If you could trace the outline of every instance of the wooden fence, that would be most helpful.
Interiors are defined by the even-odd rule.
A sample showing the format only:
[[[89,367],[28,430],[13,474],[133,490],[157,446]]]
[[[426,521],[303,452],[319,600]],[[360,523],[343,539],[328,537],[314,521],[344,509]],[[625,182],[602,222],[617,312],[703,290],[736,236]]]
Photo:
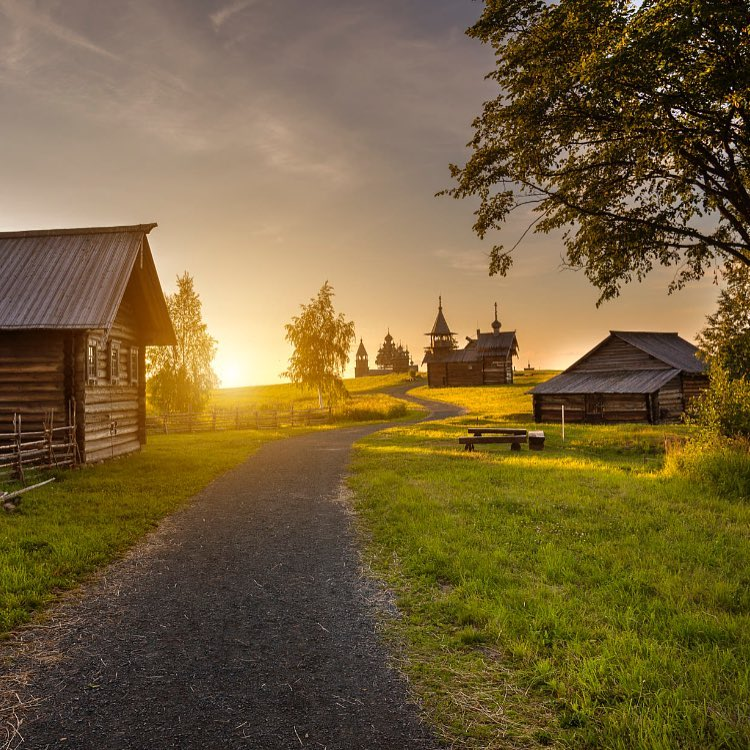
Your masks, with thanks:
[[[274,429],[289,427],[323,424],[332,421],[332,411],[330,407],[319,409],[258,410],[242,409],[218,409],[197,413],[171,414],[147,417],[147,431],[151,433],[177,433],[250,429]]]
[[[21,414],[14,415],[11,432],[0,432],[0,483],[16,482],[27,483],[29,473],[41,469],[76,466],[79,460],[76,438],[75,417],[74,412],[67,425],[54,426],[54,411],[45,416],[41,429],[24,430]]]

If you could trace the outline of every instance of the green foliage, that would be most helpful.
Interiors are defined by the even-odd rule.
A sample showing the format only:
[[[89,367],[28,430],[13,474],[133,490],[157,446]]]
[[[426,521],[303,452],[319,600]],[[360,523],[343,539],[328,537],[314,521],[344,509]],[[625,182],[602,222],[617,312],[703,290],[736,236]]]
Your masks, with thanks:
[[[708,361],[719,361],[733,379],[750,376],[750,268],[740,263],[734,262],[726,265],[723,274],[726,284],[719,295],[716,313],[707,316],[707,325],[699,336],[699,344],[704,358]]]
[[[202,307],[199,295],[195,290],[193,278],[186,272],[177,278],[177,292],[167,296],[167,303],[177,342],[175,346],[163,347],[150,347],[147,352],[148,391],[151,403],[160,413],[199,411],[208,401],[213,390],[218,384],[218,379],[212,368],[212,363],[216,350],[216,340],[210,336],[202,319]]]
[[[721,360],[717,358],[713,360],[709,366],[709,386],[692,405],[690,419],[698,424],[705,438],[710,440],[717,436],[724,436],[730,438],[750,438],[750,380],[744,377],[733,379]]]
[[[306,305],[301,305],[301,313],[285,326],[286,338],[294,348],[287,371],[282,374],[296,384],[317,391],[319,404],[322,408],[324,393],[331,402],[341,399],[347,395],[341,376],[349,358],[349,354],[355,335],[353,322],[347,321],[342,313],[336,314],[332,305],[333,289],[326,280],[316,296]]]
[[[496,69],[490,74],[501,90],[475,121],[471,157],[463,167],[450,166],[458,185],[445,192],[457,198],[476,196],[481,200],[474,229],[480,237],[502,226],[512,211],[533,208],[537,215],[528,228],[543,232],[563,229],[569,264],[584,271],[601,293],[600,302],[618,295],[621,284],[644,277],[656,264],[678,268],[673,288],[700,277],[716,257],[750,263],[750,233],[748,112],[750,84],[750,52],[747,2],[664,0],[587,2],[583,0],[485,0],[484,13],[468,33],[495,48]],[[511,250],[499,244],[491,252],[490,273],[506,274],[512,263]]]
[[[750,730],[745,709],[750,701],[750,547],[750,503],[740,502],[748,482],[748,457],[734,450],[692,463],[703,479],[663,461],[665,427],[645,425],[568,425],[563,445],[559,425],[535,425],[547,433],[544,452],[512,452],[505,446],[483,448],[466,455],[456,443],[469,423],[532,424],[527,380],[508,388],[432,389],[424,395],[460,402],[470,413],[450,421],[400,427],[368,437],[357,445],[351,482],[371,566],[396,594],[399,616],[385,621],[386,634],[395,641],[412,687],[448,745],[479,750],[512,748],[738,748],[750,746]],[[668,430],[687,438],[693,429],[679,424]],[[711,480],[724,476],[719,495]],[[744,481],[730,483],[737,471]]]
[[[750,500],[750,442],[743,440],[722,441],[692,440],[668,452],[665,461],[665,474],[672,477],[682,476],[702,483],[707,491],[716,493],[725,498],[746,501]]]

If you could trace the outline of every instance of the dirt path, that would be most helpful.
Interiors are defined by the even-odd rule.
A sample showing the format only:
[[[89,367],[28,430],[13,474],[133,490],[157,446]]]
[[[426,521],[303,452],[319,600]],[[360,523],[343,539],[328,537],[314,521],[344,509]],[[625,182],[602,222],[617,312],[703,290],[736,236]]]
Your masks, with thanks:
[[[59,607],[45,627],[29,628],[2,650],[3,664],[18,690],[21,748],[103,749],[316,748],[331,750],[405,750],[439,747],[409,702],[403,679],[389,664],[375,631],[375,587],[361,577],[350,516],[340,494],[352,443],[377,426],[317,433],[268,444],[245,463],[213,483],[129,555],[109,568],[102,577]],[[449,405],[437,405],[436,419],[456,413]]]

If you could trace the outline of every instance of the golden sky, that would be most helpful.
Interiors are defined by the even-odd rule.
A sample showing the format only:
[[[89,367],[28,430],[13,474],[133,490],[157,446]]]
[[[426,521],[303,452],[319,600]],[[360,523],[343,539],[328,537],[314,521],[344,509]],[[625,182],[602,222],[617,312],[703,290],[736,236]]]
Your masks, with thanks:
[[[483,77],[492,68],[492,52],[463,34],[482,8],[470,0],[139,0],[0,0],[0,164],[0,230],[160,223],[149,237],[165,292],[174,291],[176,275],[189,270],[203,301],[204,317],[219,346],[216,367],[225,386],[276,382],[289,357],[283,326],[327,279],[335,287],[335,306],[354,322],[373,360],[387,329],[420,360],[442,293],[445,316],[461,342],[479,327],[488,331],[496,300],[504,330],[517,329],[521,364],[563,369],[613,329],[676,331],[692,341],[718,294],[710,279],[668,297],[666,290],[674,272],[662,269],[642,284],[627,286],[618,300],[595,308],[597,294],[581,274],[562,270],[560,237],[532,235],[520,246],[515,267],[507,279],[488,278],[485,258],[495,237],[482,244],[471,232],[473,204],[433,196],[450,183],[448,164],[465,159],[471,121],[494,89]],[[511,246],[526,226],[520,215],[503,232],[502,242]]]

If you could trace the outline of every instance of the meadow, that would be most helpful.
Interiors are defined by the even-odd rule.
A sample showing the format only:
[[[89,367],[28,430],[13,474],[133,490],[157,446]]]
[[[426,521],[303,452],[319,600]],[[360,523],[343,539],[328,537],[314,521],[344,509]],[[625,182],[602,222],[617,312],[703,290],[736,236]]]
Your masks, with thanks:
[[[478,447],[474,454],[461,451],[456,440],[472,424],[531,426],[531,399],[525,392],[541,375],[518,378],[516,385],[477,389],[419,389],[413,393],[464,405],[467,415],[444,422],[400,426],[371,436],[357,445],[350,481],[370,569],[394,594],[398,616],[384,616],[383,629],[429,718],[453,748],[745,748],[750,746],[750,685],[750,460],[737,450],[708,464],[664,452],[665,441],[678,444],[691,433],[684,425],[567,426],[563,444],[560,425],[539,425],[547,435],[544,452],[510,452],[507,446]],[[724,466],[724,472],[704,471],[705,466]]]

